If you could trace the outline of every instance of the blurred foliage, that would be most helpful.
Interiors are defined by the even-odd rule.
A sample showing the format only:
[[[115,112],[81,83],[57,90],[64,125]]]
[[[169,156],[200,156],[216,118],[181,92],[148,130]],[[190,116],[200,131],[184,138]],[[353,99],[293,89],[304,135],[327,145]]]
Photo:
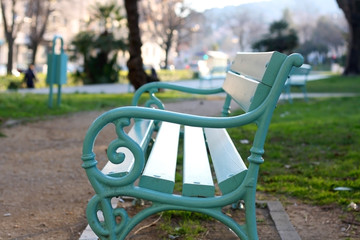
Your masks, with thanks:
[[[72,42],[75,47],[74,55],[71,57],[76,59],[77,53],[81,54],[84,60],[83,65],[84,75],[78,73],[77,77],[81,78],[84,84],[109,83],[118,82],[118,73],[120,69],[117,63],[117,51],[126,49],[126,44],[124,40],[115,38],[114,34],[112,31],[112,22],[119,22],[124,18],[120,15],[121,7],[115,2],[106,3],[102,4],[98,2],[92,9],[92,18],[90,22],[97,21],[103,26],[104,30],[98,35],[91,31],[84,31],[77,34]]]
[[[277,51],[287,53],[292,51],[298,44],[298,37],[296,31],[293,29],[289,28],[289,24],[284,20],[278,20],[280,21],[275,21],[270,25],[268,34],[264,35],[262,39],[256,42],[252,46],[253,48],[260,51]]]
[[[188,70],[184,69],[180,70],[168,70],[162,69],[157,72],[158,77],[162,81],[173,81],[186,80],[193,79],[194,73],[192,70]],[[0,76],[0,90],[4,91],[8,89],[10,90],[14,90],[22,88],[26,88],[26,83],[23,81],[24,77],[23,73],[18,77],[11,75],[4,76]],[[73,73],[68,73],[67,84],[62,86],[73,86],[85,84],[86,74],[84,73],[77,72]],[[35,88],[43,88],[47,87],[46,80],[46,74],[42,73],[36,74],[38,81],[35,82]],[[129,83],[127,76],[128,72],[127,70],[121,70],[116,74],[118,74],[116,83],[127,84]],[[150,70],[147,70],[147,73],[150,74]]]

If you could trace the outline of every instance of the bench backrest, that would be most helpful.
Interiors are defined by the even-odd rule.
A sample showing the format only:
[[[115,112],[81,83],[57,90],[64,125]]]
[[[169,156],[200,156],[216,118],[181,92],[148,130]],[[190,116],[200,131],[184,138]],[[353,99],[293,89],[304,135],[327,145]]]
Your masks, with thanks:
[[[263,53],[238,53],[227,75],[222,88],[238,103],[243,110],[247,112],[252,110],[259,106],[262,103],[269,93],[275,81],[279,74],[279,71],[283,64],[287,56],[278,52],[267,52]],[[288,76],[281,76],[286,78]]]
[[[305,64],[304,64],[298,68],[297,67],[293,67],[290,73],[290,75],[302,75],[307,76],[310,72],[312,68],[311,65]]]

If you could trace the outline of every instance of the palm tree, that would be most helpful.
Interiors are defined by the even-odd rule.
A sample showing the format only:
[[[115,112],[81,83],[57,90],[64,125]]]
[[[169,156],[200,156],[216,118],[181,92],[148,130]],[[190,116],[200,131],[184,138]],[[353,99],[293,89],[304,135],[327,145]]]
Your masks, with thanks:
[[[135,90],[147,83],[147,76],[143,68],[143,61],[141,55],[141,48],[142,44],[140,35],[139,22],[138,4],[138,0],[125,0],[125,6],[127,14],[127,18],[129,31],[129,49],[130,57],[127,63],[127,66],[129,71],[128,76],[130,83],[134,86]]]
[[[98,22],[103,28],[101,33],[97,35],[93,32],[89,31],[81,32],[77,34],[72,42],[78,52],[83,55],[84,61],[84,69],[86,77],[84,79],[84,83],[103,83],[116,82],[118,79],[118,74],[119,68],[117,65],[117,52],[120,50],[125,50],[127,47],[123,39],[116,39],[112,32],[113,28],[113,22],[117,21],[119,22],[124,18],[121,14],[121,7],[114,2],[106,4],[102,4],[98,3],[92,7],[92,11],[91,15],[94,17],[90,20]],[[91,52],[95,54],[95,56],[90,54]]]

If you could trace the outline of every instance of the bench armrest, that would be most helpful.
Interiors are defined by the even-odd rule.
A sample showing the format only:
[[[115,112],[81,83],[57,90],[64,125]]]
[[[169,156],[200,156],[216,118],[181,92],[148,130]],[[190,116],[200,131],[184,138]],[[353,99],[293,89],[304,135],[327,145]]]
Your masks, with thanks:
[[[164,109],[164,105],[163,104],[155,95],[156,92],[158,92],[162,89],[174,90],[186,93],[204,95],[209,95],[213,94],[224,93],[224,91],[222,88],[202,89],[182,86],[177,84],[172,83],[158,82],[153,82],[144,85],[141,87],[136,91],[132,100],[132,104],[133,106],[137,106],[139,104],[139,100],[143,93],[149,92],[150,96],[150,98],[145,104],[146,107],[150,107],[151,105],[155,105],[160,109]]]
[[[250,112],[235,116],[227,117],[213,117],[201,116],[158,109],[134,106],[127,106],[125,107],[121,107],[110,110],[104,113],[95,120],[89,128],[84,141],[83,153],[88,154],[92,153],[92,146],[98,134],[107,124],[112,123],[116,124],[120,123],[120,127],[124,127],[130,124],[130,119],[145,119],[175,123],[183,125],[206,128],[228,128],[246,125],[258,120],[262,113],[262,109],[260,108]]]
[[[92,175],[90,181],[97,179],[102,179],[101,181],[105,182],[110,185],[125,186],[135,181],[140,175],[144,167],[145,161],[142,148],[132,139],[125,133],[124,128],[129,125],[132,119],[149,119],[174,123],[191,126],[207,128],[226,128],[245,125],[255,121],[261,116],[262,110],[258,109],[251,112],[232,117],[207,117],[181,113],[145,107],[131,106],[113,109],[99,116],[92,124],[88,130],[84,140],[82,159],[84,162],[82,166],[86,169],[88,176]],[[97,167],[97,163],[93,149],[96,138],[102,129],[110,123],[115,124],[118,138],[109,145],[108,151],[112,151],[117,148],[124,147],[130,150],[135,157],[134,167],[129,174],[121,177],[113,177],[102,173]],[[119,164],[123,162],[124,158],[120,155],[108,159],[115,164]]]

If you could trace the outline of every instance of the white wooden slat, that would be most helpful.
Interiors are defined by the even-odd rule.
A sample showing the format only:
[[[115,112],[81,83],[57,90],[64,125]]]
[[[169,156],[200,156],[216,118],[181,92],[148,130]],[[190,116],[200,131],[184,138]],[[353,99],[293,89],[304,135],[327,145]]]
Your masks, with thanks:
[[[180,127],[180,125],[166,122],[162,122],[153,147],[149,157],[142,176],[141,175],[139,186],[142,187],[154,190],[170,193],[173,191],[175,181],[176,159],[177,161],[178,146]]]
[[[244,176],[244,174],[247,170],[247,168],[228,134],[226,129],[205,128],[204,130],[208,146],[218,182],[220,188],[223,194],[229,192],[239,186],[240,182]]]
[[[186,126],[184,128],[184,148],[183,171],[183,190],[182,194],[185,196],[198,196],[207,197],[214,196],[215,192],[215,188],[214,185],[206,147],[203,130],[202,128]]]
[[[224,80],[223,88],[240,106],[244,111],[248,111],[250,107],[253,97],[255,94],[257,88],[260,83],[256,81],[237,74],[236,73],[228,72],[227,75],[225,82]]]
[[[262,81],[265,71],[266,71],[267,65],[271,58],[274,52],[268,52],[264,53],[238,53],[235,58],[234,62],[231,67],[230,69],[235,72],[240,73],[243,75],[248,76],[255,79],[259,81]]]
[[[150,138],[151,138],[151,133],[154,127],[154,120],[136,120],[133,126],[130,130],[128,134],[134,141],[138,143],[143,150],[146,148]],[[117,153],[121,152],[125,154],[125,160],[120,164],[113,164],[109,160],[102,170],[102,173],[107,174],[124,173],[128,173],[132,169],[134,161],[134,157],[130,150],[124,147],[117,148]]]

